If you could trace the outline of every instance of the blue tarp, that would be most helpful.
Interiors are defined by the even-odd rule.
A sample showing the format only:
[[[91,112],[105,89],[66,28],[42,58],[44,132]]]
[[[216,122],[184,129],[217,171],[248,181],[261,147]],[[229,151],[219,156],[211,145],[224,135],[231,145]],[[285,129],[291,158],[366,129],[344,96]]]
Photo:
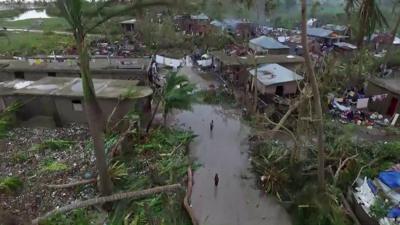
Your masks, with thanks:
[[[378,178],[385,184],[392,189],[399,188],[400,188],[400,172],[392,171],[383,171],[385,172],[380,172]]]

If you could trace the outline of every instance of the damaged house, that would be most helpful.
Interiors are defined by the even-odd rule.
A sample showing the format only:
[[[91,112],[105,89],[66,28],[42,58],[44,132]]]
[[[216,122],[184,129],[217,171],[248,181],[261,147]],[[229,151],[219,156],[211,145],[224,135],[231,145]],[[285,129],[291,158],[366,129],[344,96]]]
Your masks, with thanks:
[[[211,30],[210,19],[208,16],[203,13],[201,13],[197,15],[187,15],[189,14],[174,16],[174,21],[178,29],[178,30],[182,31],[186,34],[198,35],[202,35]]]
[[[227,80],[236,86],[245,86],[249,78],[248,68],[254,68],[255,63],[257,66],[267,64],[278,64],[291,70],[297,71],[302,69],[304,62],[304,58],[299,56],[291,55],[260,55],[255,57],[255,61],[252,56],[242,56],[230,55],[222,51],[209,52],[212,57],[212,61],[215,72],[220,74],[223,78]]]
[[[277,64],[266,64],[254,69],[250,70],[249,73],[253,76],[257,76],[257,80],[256,85],[258,91],[261,96],[272,96],[276,95],[281,96],[296,94],[298,90],[299,82],[303,80],[303,77],[299,75],[295,72]]]
[[[78,123],[86,123],[87,119],[84,110],[85,106],[83,100],[82,82],[80,78],[54,77],[46,77],[36,81],[18,80],[8,81],[0,83],[0,110],[4,110],[7,107],[17,102],[21,104],[15,115],[18,121],[28,121],[44,117],[54,121],[55,125],[62,126],[73,122]],[[110,121],[116,122],[123,118],[128,112],[134,112],[142,116],[143,125],[151,113],[151,103],[152,89],[145,86],[138,86],[139,81],[135,80],[123,80],[93,79],[94,87],[99,104],[106,119],[111,116]]]
[[[391,77],[383,78],[376,78],[376,77],[368,79],[367,87],[364,93],[368,96],[375,96],[375,98],[370,100],[370,102],[368,105],[368,109],[371,111],[377,112],[384,115],[392,116],[397,113],[400,113],[399,100],[400,102],[400,78],[395,76]]]
[[[287,46],[282,44],[278,41],[271,37],[268,37],[263,35],[263,36],[258,37],[250,40],[249,43],[249,47],[257,54],[289,54],[289,52],[290,48]]]

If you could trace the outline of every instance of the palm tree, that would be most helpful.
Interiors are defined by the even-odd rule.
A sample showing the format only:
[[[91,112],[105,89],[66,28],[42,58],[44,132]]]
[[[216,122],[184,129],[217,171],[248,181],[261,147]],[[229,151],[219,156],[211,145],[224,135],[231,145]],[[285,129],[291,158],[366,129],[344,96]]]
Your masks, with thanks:
[[[194,85],[190,83],[186,77],[182,75],[178,75],[176,72],[172,72],[166,76],[166,82],[163,87],[156,91],[158,100],[153,112],[152,116],[147,126],[146,131],[147,132],[149,131],[156,114],[160,105],[164,106],[163,107],[163,118],[164,126],[166,125],[167,119],[168,114],[170,113],[172,109],[176,109],[187,110],[191,109],[191,106],[194,101],[194,97],[193,93],[194,89]]]
[[[307,9],[306,0],[301,0],[301,12],[302,16],[301,21],[301,38],[302,44],[304,51],[304,55],[307,75],[306,78],[310,82],[313,96],[313,101],[315,117],[314,119],[316,126],[317,141],[318,159],[318,178],[319,188],[324,191],[325,185],[325,163],[324,140],[324,128],[321,101],[319,89],[314,69],[312,64],[311,59],[309,52],[307,37]]]
[[[169,113],[170,113],[172,109],[189,110],[194,100],[193,92],[194,90],[194,85],[190,83],[186,77],[181,75],[177,75],[177,73],[170,73],[167,77],[165,87],[163,88],[162,99],[164,108],[163,113],[164,125],[166,125],[167,117]]]
[[[379,3],[376,2],[376,0],[347,0],[346,5],[346,11],[349,16],[351,12],[354,8],[358,8],[357,17],[358,15],[358,31],[356,39],[357,45],[359,49],[363,46],[364,38],[366,35],[369,39],[377,27],[389,26],[386,19],[379,7]]]
[[[84,4],[90,4],[82,0],[57,0],[56,4],[62,15],[71,27],[79,55],[79,64],[82,81],[83,95],[85,106],[86,115],[88,120],[89,130],[93,138],[94,146],[94,151],[96,159],[96,165],[99,176],[99,190],[102,195],[110,195],[112,192],[112,183],[108,171],[108,167],[106,158],[104,142],[105,142],[104,130],[105,126],[105,118],[97,100],[90,69],[89,64],[90,57],[88,51],[87,34],[91,32],[99,26],[106,22],[110,19],[140,8],[161,4],[161,2],[145,2],[139,1],[114,10],[110,6],[115,3],[112,1],[103,1],[99,3],[95,3],[95,9],[86,9]]]

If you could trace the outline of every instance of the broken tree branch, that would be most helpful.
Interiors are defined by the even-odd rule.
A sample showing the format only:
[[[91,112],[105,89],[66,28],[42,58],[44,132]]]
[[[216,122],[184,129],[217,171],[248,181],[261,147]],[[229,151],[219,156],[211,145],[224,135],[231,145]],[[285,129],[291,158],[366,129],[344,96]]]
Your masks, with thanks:
[[[193,225],[197,225],[199,224],[196,218],[195,217],[194,213],[191,207],[190,206],[189,200],[191,196],[192,192],[193,178],[191,167],[188,167],[188,183],[186,195],[185,195],[183,203],[185,208],[189,215],[191,219]]]
[[[93,183],[95,183],[97,182],[97,178],[92,178],[94,179],[81,180],[76,182],[64,184],[60,184],[56,185],[57,184],[51,184],[45,185],[46,187],[58,189],[61,188],[69,188],[77,186],[82,185]]]
[[[355,155],[348,157],[346,159],[339,163],[339,165],[333,178],[334,178],[334,179],[335,184],[338,178],[340,173],[340,172],[342,169],[347,163],[349,161],[357,157],[358,157],[359,154],[355,154]]]
[[[94,205],[99,204],[103,204],[107,202],[115,201],[130,198],[134,200],[142,198],[159,193],[176,191],[177,189],[181,188],[181,184],[171,184],[173,185],[168,185],[156,187],[144,190],[129,192],[119,193],[107,196],[90,199],[82,201],[75,202],[59,208],[55,208],[53,211],[48,212],[44,215],[37,218],[32,221],[32,224],[36,225],[40,222],[57,213],[62,213],[67,212],[74,209],[83,208]]]

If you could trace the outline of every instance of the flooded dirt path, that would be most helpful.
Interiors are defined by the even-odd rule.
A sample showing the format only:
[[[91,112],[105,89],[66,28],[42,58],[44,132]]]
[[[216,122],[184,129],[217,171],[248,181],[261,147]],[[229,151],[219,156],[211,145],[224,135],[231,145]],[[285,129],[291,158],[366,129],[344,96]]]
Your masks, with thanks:
[[[194,131],[198,136],[191,145],[191,155],[201,166],[194,172],[194,183],[191,201],[194,212],[201,225],[287,225],[291,224],[289,217],[286,212],[273,197],[267,196],[258,190],[255,184],[255,178],[250,169],[250,163],[248,153],[248,147],[247,139],[251,129],[241,122],[239,116],[234,113],[219,106],[204,105],[198,104],[193,106],[193,111],[186,111],[176,114],[174,123],[178,125]],[[219,184],[216,188],[214,185],[214,177],[217,172],[219,176]],[[210,130],[210,123],[212,119],[214,122],[214,128],[212,132]],[[199,82],[198,76],[195,82]]]

